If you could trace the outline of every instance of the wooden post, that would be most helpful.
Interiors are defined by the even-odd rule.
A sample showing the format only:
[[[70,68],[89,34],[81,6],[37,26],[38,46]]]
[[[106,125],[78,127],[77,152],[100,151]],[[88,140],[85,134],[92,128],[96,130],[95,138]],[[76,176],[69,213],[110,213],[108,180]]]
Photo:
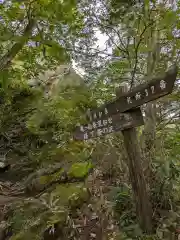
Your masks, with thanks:
[[[127,152],[128,158],[128,163],[130,178],[136,206],[137,217],[139,221],[139,223],[141,227],[144,232],[151,233],[152,231],[152,210],[151,205],[148,194],[145,180],[142,165],[142,158],[139,144],[136,130],[135,128],[132,128],[124,130],[123,129],[122,133],[124,137],[124,144]],[[122,93],[127,91],[127,86],[123,86],[119,88],[118,88],[115,94],[119,97]]]

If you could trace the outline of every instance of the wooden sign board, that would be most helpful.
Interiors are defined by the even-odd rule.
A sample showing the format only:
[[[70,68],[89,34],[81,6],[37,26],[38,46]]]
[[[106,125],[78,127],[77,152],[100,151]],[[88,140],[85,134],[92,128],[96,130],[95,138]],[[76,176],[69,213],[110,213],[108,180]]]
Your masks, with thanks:
[[[152,79],[151,81],[145,84],[140,85],[132,90],[131,92],[128,92],[123,95],[116,100],[112,102],[106,104],[102,106],[87,113],[87,118],[91,121],[92,121],[103,118],[107,116],[111,116],[111,115],[124,112],[137,107],[146,103],[152,101],[168,94],[172,92],[176,78],[177,74],[177,67],[175,67],[170,70],[162,77]]]
[[[139,126],[144,124],[143,119],[143,117],[140,108],[138,108],[126,113],[119,113],[115,115],[109,116],[99,120],[88,123],[90,124],[80,126],[78,127],[77,128],[74,134],[74,139],[79,140],[86,140],[97,137],[100,137],[104,135],[123,130],[130,128]]]

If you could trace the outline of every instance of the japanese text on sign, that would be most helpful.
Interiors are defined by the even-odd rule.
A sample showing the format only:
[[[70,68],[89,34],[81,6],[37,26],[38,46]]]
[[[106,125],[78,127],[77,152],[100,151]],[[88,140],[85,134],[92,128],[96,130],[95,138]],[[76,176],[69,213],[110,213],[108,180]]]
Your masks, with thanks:
[[[131,97],[128,96],[126,99],[128,104],[132,104],[134,100],[140,100],[144,97],[142,96],[148,97],[150,95],[155,94],[156,90],[154,85],[153,85],[148,89],[144,89],[144,92],[137,92],[133,98],[133,96]],[[166,81],[162,80],[161,80],[159,84],[160,89],[163,90],[165,89],[167,84]]]
[[[94,122],[90,123],[86,126],[80,126],[80,130],[81,132],[85,132],[87,130],[91,130],[100,128],[105,127],[108,125],[112,124],[113,123],[112,121],[112,117],[109,117],[109,118],[101,120],[95,121],[97,122],[93,121]]]
[[[78,124],[74,135],[75,139],[79,140],[83,140],[86,141],[92,138],[98,137],[115,132],[132,127],[133,126],[139,126],[143,124],[143,117],[140,108],[139,108],[132,110],[131,113],[119,113],[108,117],[108,116],[104,119],[98,119],[95,121],[89,122],[88,124],[80,126],[80,124]]]
[[[98,119],[102,117],[102,114],[108,115],[108,111],[106,107],[104,110],[105,111],[101,111],[97,113],[95,113],[92,115],[90,114],[90,110],[86,111],[88,112],[86,113],[90,121]]]
[[[97,132],[93,131],[89,132],[90,133],[85,132],[84,135],[84,140],[88,140],[88,139],[93,137],[95,136],[99,137],[105,134],[111,133],[115,131],[113,126],[107,126],[109,127],[100,128],[95,131]]]

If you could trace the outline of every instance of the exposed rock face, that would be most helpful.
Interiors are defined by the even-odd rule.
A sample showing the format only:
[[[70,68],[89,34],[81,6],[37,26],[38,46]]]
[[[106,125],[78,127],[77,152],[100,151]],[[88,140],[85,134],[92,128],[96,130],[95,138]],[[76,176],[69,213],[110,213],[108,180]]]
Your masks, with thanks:
[[[80,75],[78,75],[71,65],[67,64],[65,65],[61,65],[54,70],[49,70],[44,73],[45,74],[40,74],[38,80],[32,80],[28,83],[32,86],[42,85],[46,96],[48,97],[58,93],[58,92],[60,88],[80,86],[85,84],[83,79],[82,79]]]

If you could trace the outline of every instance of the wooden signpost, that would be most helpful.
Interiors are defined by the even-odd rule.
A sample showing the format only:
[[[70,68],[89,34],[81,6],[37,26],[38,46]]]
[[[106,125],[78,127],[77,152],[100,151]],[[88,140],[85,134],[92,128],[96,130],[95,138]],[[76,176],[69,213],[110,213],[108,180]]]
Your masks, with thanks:
[[[87,119],[89,123],[88,125],[80,126],[75,130],[74,138],[78,140],[88,140],[89,138],[93,138],[99,136],[129,128],[139,126],[143,124],[142,117],[140,117],[140,110],[137,110],[137,107],[151,101],[171,93],[172,92],[177,73],[177,67],[173,67],[168,71],[164,75],[164,76],[152,79],[151,81],[145,84],[140,85],[129,92],[125,92],[124,94],[120,96],[114,101],[106,104],[96,109],[87,112]],[[125,119],[132,119],[131,124],[127,125]],[[102,133],[97,129],[104,127],[104,129],[102,129]],[[109,126],[108,131],[105,127]],[[120,125],[117,127],[118,123]]]
[[[91,123],[91,121],[89,124],[77,127],[76,131],[75,132],[75,139],[78,140],[87,140],[91,138],[100,137],[102,136],[110,133],[119,131],[133,127],[143,125],[144,123],[142,115],[140,108],[138,108],[126,113],[121,113],[114,115],[105,117],[102,119],[100,119]]]
[[[143,119],[141,111],[139,106],[143,104],[154,100],[171,93],[173,89],[177,74],[177,68],[178,67],[174,66],[161,77],[155,78],[146,84],[140,85],[129,92],[124,91],[121,95],[118,95],[116,100],[112,102],[106,104],[96,109],[90,110],[87,114],[88,124],[77,127],[73,137],[77,140],[87,140],[91,138],[98,137],[111,133],[115,131],[122,131],[124,138],[124,145],[125,145],[128,157],[128,164],[132,187],[134,194],[136,205],[136,210],[140,225],[145,232],[151,232],[152,226],[152,215],[151,206],[149,198],[147,191],[142,167],[141,162],[142,158],[135,127],[139,126],[143,124]]]
[[[173,67],[162,76],[157,78],[152,79],[152,80],[145,84],[140,85],[135,88],[131,91],[123,94],[124,95],[117,97],[119,98],[114,101],[110,102],[96,109],[91,110],[87,115],[88,120],[91,121],[96,121],[96,119],[100,119],[106,116],[111,116],[112,114],[121,113],[132,109],[154,100],[171,93],[173,89],[174,83],[176,79],[177,71],[177,67]]]

